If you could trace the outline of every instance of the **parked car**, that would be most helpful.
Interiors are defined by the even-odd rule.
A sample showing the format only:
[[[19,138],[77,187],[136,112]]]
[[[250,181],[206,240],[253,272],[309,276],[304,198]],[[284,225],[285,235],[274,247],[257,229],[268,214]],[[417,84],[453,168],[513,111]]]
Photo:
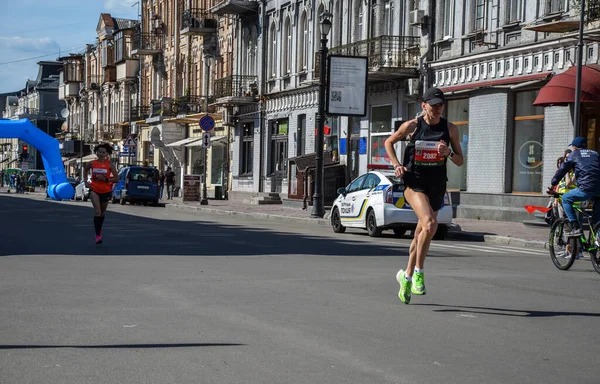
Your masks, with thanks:
[[[396,236],[400,237],[404,235],[407,230],[415,228],[418,220],[416,215],[404,197],[404,184],[401,178],[395,176],[392,169],[371,170],[355,179],[347,187],[338,189],[339,195],[332,205],[331,222],[334,232],[343,233],[349,227],[366,229],[370,236],[380,236],[383,230],[393,230]],[[450,195],[446,190],[444,201],[444,205],[438,213],[438,229],[433,239],[442,240],[446,237],[448,229],[452,222],[453,212]]]
[[[90,195],[90,191],[88,187],[86,187],[85,182],[82,181],[82,182],[77,185],[75,189],[75,200],[81,200],[86,201],[88,200]]]
[[[119,172],[119,181],[114,184],[112,192],[112,203],[120,202],[121,205],[125,205],[128,202],[133,204],[138,203],[158,205],[160,195],[159,178],[159,173],[158,169],[152,167],[131,166],[122,168]]]

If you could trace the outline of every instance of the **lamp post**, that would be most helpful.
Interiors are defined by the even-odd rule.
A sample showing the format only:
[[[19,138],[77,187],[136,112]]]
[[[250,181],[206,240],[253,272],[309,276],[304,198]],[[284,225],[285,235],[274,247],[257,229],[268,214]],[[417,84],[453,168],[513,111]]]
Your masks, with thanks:
[[[326,11],[320,14],[321,24],[321,38],[320,59],[318,96],[317,129],[316,152],[316,164],[314,185],[313,198],[313,205],[311,213],[311,217],[316,218],[321,218],[325,215],[323,190],[324,182],[324,134],[326,85],[326,78],[328,47],[327,49],[328,35],[332,27],[331,17],[333,16],[330,12]]]
[[[574,112],[574,137],[579,136],[579,129],[581,121],[581,110],[580,106],[581,102],[581,83],[583,59],[583,37],[585,17],[585,10],[586,4],[585,0],[581,0],[579,32],[577,48],[577,63],[576,78]]]

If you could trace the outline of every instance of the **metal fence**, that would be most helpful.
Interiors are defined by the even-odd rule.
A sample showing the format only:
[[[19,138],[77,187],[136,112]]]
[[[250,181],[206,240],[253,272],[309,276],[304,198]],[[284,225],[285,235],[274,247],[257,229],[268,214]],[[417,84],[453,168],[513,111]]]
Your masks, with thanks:
[[[371,70],[382,67],[393,68],[410,68],[418,66],[420,37],[404,36],[389,36],[385,35],[369,39],[331,48],[328,52],[333,55],[356,56],[368,57],[368,65]]]
[[[231,97],[250,97],[258,95],[258,77],[249,75],[234,75],[215,80],[214,85],[214,95],[216,98]]]

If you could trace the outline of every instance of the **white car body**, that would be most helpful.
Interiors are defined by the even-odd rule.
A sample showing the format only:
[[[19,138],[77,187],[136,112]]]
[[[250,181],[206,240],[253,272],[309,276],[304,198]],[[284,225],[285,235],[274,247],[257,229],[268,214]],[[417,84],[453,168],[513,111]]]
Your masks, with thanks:
[[[404,234],[407,229],[415,229],[418,220],[416,215],[404,198],[404,185],[400,179],[394,176],[393,171],[370,171],[360,176],[351,182],[335,200],[332,207],[331,222],[335,232],[344,232],[346,227],[366,229],[370,236],[379,236],[383,230],[392,229],[399,236]],[[444,199],[444,205],[438,213],[438,231],[436,235],[436,239],[443,239],[452,222],[453,210],[449,193],[446,191]]]
[[[89,188],[86,187],[84,182],[81,182],[76,186],[75,191],[75,200],[80,200],[87,201],[89,198]]]

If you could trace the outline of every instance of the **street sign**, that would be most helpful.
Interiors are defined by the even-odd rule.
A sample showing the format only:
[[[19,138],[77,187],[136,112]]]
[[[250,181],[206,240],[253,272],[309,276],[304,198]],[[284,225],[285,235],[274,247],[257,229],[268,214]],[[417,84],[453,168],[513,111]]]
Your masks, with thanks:
[[[135,140],[132,135],[129,135],[125,141],[123,146],[131,149],[135,149],[137,146],[137,144]]]
[[[214,120],[210,115],[206,115],[201,118],[199,123],[202,130],[206,131],[204,132],[208,132],[210,131],[214,128],[215,124]]]
[[[202,140],[203,148],[210,148],[211,144],[211,136],[209,132],[204,132],[203,135]]]
[[[27,171],[29,168],[29,163],[27,162],[22,162],[21,165],[21,170],[23,171]]]
[[[119,156],[125,157],[129,156],[130,157],[134,157],[136,156],[136,152],[119,152]]]

